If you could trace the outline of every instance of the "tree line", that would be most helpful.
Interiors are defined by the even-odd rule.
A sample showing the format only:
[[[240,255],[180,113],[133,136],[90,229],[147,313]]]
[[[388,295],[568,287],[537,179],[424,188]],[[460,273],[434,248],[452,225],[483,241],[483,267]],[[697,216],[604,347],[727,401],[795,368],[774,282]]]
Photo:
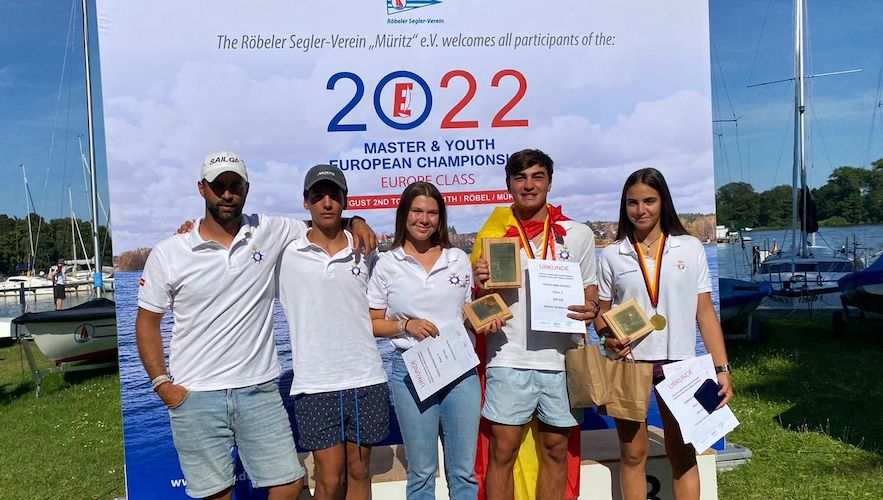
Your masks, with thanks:
[[[823,226],[874,224],[883,224],[883,158],[873,162],[870,169],[842,166],[833,171],[825,185],[810,191],[815,203],[819,224]],[[731,228],[756,227],[790,227],[792,218],[791,211],[792,189],[790,185],[780,185],[759,193],[749,184],[740,182],[726,184],[717,190],[716,199],[718,224],[727,225]]]
[[[17,275],[25,271],[31,258],[30,239],[34,241],[35,249],[34,268],[38,275],[41,271],[48,273],[49,268],[60,258],[70,260],[74,255],[74,239],[76,239],[76,253],[78,259],[91,258],[94,253],[89,221],[76,220],[76,225],[79,229],[79,235],[72,233],[73,226],[70,218],[61,218],[48,221],[35,213],[31,213],[30,222],[32,238],[29,238],[28,218],[9,217],[5,214],[0,214],[0,274],[7,276]],[[112,265],[112,251],[110,238],[106,226],[99,226],[99,245],[102,249],[102,265]],[[79,241],[81,234],[87,255],[83,256],[83,247]]]

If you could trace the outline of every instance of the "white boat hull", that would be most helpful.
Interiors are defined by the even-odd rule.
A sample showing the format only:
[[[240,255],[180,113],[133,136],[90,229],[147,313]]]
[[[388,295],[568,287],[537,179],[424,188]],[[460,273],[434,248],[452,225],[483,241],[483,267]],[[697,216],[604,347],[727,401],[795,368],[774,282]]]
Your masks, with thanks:
[[[115,305],[113,301],[103,298],[97,298],[64,310],[26,313],[14,319],[13,324],[26,326],[30,335],[42,353],[57,364],[65,362],[111,357],[115,357],[117,346],[117,339]]]
[[[756,309],[755,315],[762,316],[787,316],[793,314],[831,314],[836,310],[842,310],[842,306],[839,289],[832,288],[821,290],[811,290],[802,292],[794,291],[787,292],[780,290],[774,290],[773,294]]]
[[[27,325],[28,331],[41,352],[48,358],[57,363],[91,359],[103,357],[112,357],[117,349],[117,335],[115,318],[95,321],[52,323],[39,323]]]

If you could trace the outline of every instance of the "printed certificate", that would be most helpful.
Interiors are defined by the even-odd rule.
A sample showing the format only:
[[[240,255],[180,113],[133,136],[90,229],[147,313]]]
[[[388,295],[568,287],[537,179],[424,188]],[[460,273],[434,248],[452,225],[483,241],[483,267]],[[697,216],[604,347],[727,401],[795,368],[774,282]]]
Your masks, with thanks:
[[[657,391],[678,422],[685,443],[692,443],[698,454],[702,453],[740,424],[728,405],[709,414],[694,397],[697,388],[707,379],[717,380],[711,356],[707,354],[702,356],[664,365],[663,368],[665,379],[656,386]]]
[[[402,356],[419,399],[423,401],[443,388],[477,365],[479,361],[470,338],[462,322],[452,322],[439,327],[439,336],[426,338],[403,353]]]
[[[579,262],[571,262],[529,259],[528,264],[528,274],[531,329],[537,331],[585,334],[587,326],[584,322],[567,317],[569,305],[585,304],[584,288]]]

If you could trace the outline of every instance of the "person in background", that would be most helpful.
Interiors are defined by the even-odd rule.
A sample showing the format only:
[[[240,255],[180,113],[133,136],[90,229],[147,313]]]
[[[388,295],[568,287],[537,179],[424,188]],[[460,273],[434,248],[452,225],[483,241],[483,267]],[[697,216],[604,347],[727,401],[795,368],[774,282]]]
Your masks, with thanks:
[[[56,265],[51,267],[49,274],[53,284],[53,291],[55,303],[55,309],[60,311],[63,307],[63,303],[66,296],[66,291],[65,287],[66,283],[66,277],[64,271],[65,263],[64,259],[58,259]]]
[[[724,407],[733,396],[728,359],[719,322],[711,300],[712,285],[705,252],[700,241],[688,233],[681,223],[675,210],[669,189],[663,176],[657,169],[645,168],[632,173],[625,182],[622,192],[616,241],[602,250],[599,260],[599,295],[602,313],[629,299],[635,299],[647,314],[656,329],[634,346],[616,339],[600,315],[595,320],[596,329],[602,337],[605,348],[619,357],[630,355],[636,360],[654,363],[654,385],[663,379],[662,364],[695,356],[695,331],[697,323],[706,349],[712,356],[723,401],[717,407]],[[645,468],[649,450],[647,423],[615,419],[621,452],[621,487],[624,500],[647,499]],[[684,443],[677,422],[661,398],[657,397],[664,427],[666,451],[672,467],[674,496],[678,499],[698,499],[700,495],[699,475],[694,447]]]

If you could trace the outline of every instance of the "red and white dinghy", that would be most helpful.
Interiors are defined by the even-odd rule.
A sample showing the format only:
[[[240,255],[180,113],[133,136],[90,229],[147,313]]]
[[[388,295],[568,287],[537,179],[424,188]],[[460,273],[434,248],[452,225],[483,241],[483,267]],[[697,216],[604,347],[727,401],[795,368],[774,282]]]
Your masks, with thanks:
[[[113,358],[117,357],[117,335],[115,302],[106,298],[95,298],[79,305],[62,310],[24,313],[11,321],[17,325],[24,325],[41,352],[57,365],[65,362]]]

